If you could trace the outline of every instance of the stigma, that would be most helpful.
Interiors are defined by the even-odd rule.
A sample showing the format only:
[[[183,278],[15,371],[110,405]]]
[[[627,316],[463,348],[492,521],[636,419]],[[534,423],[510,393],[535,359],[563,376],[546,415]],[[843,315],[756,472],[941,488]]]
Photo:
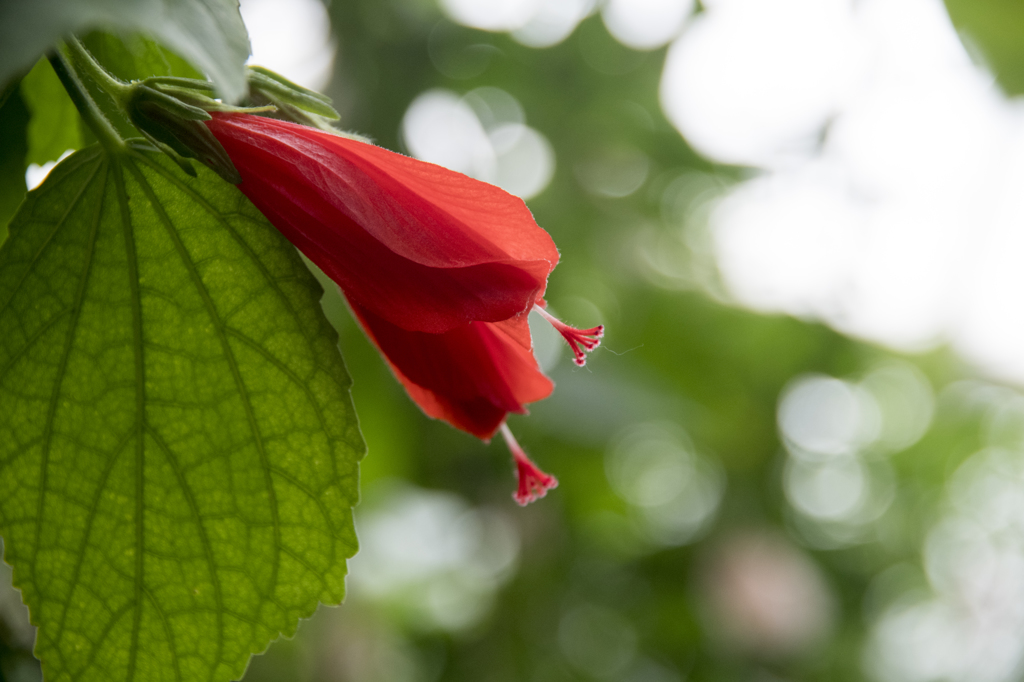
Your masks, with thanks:
[[[546,495],[547,490],[557,487],[558,483],[557,479],[539,469],[530,459],[519,445],[506,424],[502,424],[500,428],[503,437],[511,453],[517,469],[518,489],[512,496],[519,505],[524,506]]]
[[[550,323],[562,336],[570,347],[574,355],[574,363],[582,368],[586,364],[587,354],[598,347],[604,334],[604,324],[588,329],[579,329],[569,326],[553,316],[541,307],[535,303],[534,310]]]

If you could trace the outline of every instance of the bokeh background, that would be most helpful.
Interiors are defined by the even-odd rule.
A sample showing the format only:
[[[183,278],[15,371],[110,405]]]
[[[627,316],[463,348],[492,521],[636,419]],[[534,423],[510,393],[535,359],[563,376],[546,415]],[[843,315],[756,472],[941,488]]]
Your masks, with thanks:
[[[560,488],[524,510],[511,501],[514,479],[508,452],[422,417],[359,331],[331,286],[323,304],[339,331],[369,452],[362,470],[364,500],[356,511],[362,549],[351,565],[348,600],[339,608],[322,608],[289,639],[252,661],[246,682],[757,681],[999,682],[1024,679],[1024,241],[1024,27],[1024,8],[999,0],[571,0],[284,0],[242,0],[256,62],[333,96],[345,126],[383,145],[497,184],[523,197],[563,256],[549,283],[549,307],[572,324],[608,326],[604,344],[580,370],[550,327],[534,327],[538,358],[557,383],[556,393],[509,424],[541,467],[559,476]],[[0,563],[0,679],[39,679],[30,651],[34,636],[6,566]],[[31,169],[26,182],[36,184],[46,169]]]

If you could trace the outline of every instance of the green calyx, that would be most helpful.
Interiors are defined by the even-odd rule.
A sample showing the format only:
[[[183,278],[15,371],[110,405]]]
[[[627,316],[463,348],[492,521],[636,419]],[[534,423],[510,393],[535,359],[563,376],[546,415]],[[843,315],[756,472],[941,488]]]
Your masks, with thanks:
[[[225,104],[212,98],[213,87],[211,83],[194,79],[171,77],[154,77],[131,83],[129,93],[125,100],[125,108],[131,121],[153,145],[168,155],[189,175],[195,176],[195,171],[187,159],[195,159],[212,169],[223,179],[233,184],[241,183],[241,178],[223,147],[206,126],[204,122],[211,119],[210,111],[250,113],[268,112],[273,107],[237,107]]]
[[[197,173],[187,159],[195,159],[208,166],[227,182],[238,184],[241,178],[226,152],[203,122],[211,119],[209,111],[237,111],[253,113],[268,109],[245,109],[224,104],[211,97],[214,91],[213,84],[205,80],[162,76],[126,83],[111,75],[88,51],[77,38],[69,37],[63,48],[50,56],[50,61],[83,118],[103,145],[109,150],[123,149],[126,144],[97,105],[90,90],[84,83],[82,75],[86,75],[94,87],[106,93],[120,110],[151,144],[166,154],[188,174],[195,178]]]
[[[247,74],[249,89],[249,103],[255,105],[270,105],[274,110],[272,117],[312,127],[338,135],[368,141],[360,136],[340,131],[330,123],[341,118],[333,107],[330,98],[324,95],[300,86],[265,68],[257,66],[249,66]]]
[[[196,172],[189,160],[194,159],[209,167],[228,183],[239,184],[241,177],[224,148],[204,123],[212,118],[210,112],[264,114],[349,137],[364,139],[338,130],[329,123],[339,118],[328,97],[298,85],[263,67],[248,67],[249,97],[244,106],[234,106],[215,99],[215,85],[207,80],[169,76],[155,76],[132,82],[124,82],[110,74],[75,37],[69,37],[62,49],[50,56],[51,63],[85,121],[108,150],[123,149],[126,143],[98,106],[82,77],[86,75],[93,88],[104,92],[151,144],[167,155],[187,174],[196,177]]]
[[[247,73],[250,95],[259,94],[276,104],[288,105],[330,120],[339,120],[339,115],[332,105],[331,99],[322,94],[302,87],[267,69],[257,66],[250,66]]]
[[[214,88],[208,81],[176,77],[154,77],[129,84],[129,94],[123,101],[130,120],[152,144],[171,157],[186,172],[194,176],[195,172],[187,159],[195,159],[212,169],[225,180],[234,184],[241,182],[241,178],[224,149],[203,122],[211,119],[210,112],[267,113],[282,119],[335,132],[329,121],[339,118],[327,96],[302,87],[267,69],[260,67],[248,67],[250,95],[245,107],[231,106],[213,98]]]

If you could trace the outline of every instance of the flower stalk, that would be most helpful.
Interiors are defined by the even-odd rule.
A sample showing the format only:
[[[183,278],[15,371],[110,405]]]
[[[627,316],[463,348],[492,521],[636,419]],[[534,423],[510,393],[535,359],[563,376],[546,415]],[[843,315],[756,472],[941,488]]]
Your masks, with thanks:
[[[109,73],[93,56],[75,36],[70,36],[65,43],[68,54],[74,63],[77,70],[88,75],[102,89],[115,100],[117,104],[123,107],[128,95],[129,85],[124,83]]]

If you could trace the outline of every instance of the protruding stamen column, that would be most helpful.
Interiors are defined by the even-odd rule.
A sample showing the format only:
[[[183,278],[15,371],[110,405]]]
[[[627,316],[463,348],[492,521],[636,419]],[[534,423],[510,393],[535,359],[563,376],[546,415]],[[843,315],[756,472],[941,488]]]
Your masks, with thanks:
[[[547,490],[557,487],[559,481],[553,476],[545,473],[534,464],[519,445],[506,424],[502,424],[500,428],[503,437],[508,447],[511,452],[517,468],[518,490],[513,496],[517,503],[524,506],[546,495]]]
[[[604,333],[604,326],[600,325],[596,327],[582,330],[567,325],[550,314],[540,306],[535,304],[533,309],[547,320],[563,337],[573,351],[575,364],[581,367],[586,364],[586,354],[599,346]]]

